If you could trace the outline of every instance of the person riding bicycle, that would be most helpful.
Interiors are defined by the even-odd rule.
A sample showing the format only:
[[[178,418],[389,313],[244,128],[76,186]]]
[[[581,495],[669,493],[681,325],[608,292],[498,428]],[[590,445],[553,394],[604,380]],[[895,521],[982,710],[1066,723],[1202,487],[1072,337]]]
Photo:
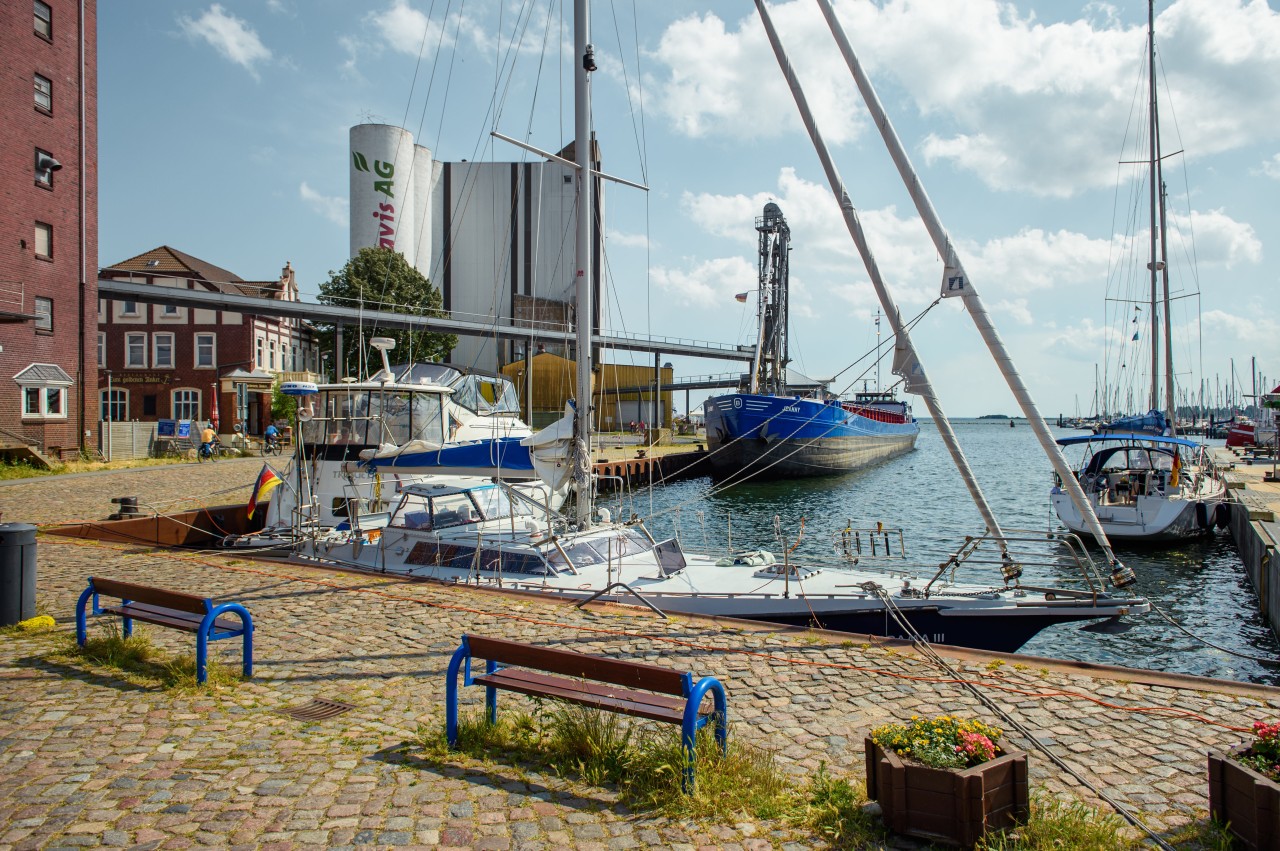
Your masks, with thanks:
[[[270,423],[266,428],[264,432],[264,437],[265,441],[269,446],[273,446],[279,443],[280,439],[280,433],[274,423]]]
[[[215,447],[218,442],[218,436],[211,423],[208,423],[201,433],[201,441],[200,452],[207,457],[213,454]]]

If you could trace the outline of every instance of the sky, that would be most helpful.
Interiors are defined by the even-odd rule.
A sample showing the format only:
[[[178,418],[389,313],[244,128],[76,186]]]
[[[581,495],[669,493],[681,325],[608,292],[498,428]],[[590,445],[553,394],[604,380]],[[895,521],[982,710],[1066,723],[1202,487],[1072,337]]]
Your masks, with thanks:
[[[441,160],[518,161],[531,155],[489,137],[493,129],[554,151],[572,139],[572,3],[501,0],[140,0],[99,4],[99,263],[104,266],[167,244],[252,280],[274,279],[290,261],[306,299],[348,259],[348,130],[365,121],[402,125]],[[1147,4],[1138,0],[836,0],[836,11],[997,329],[1043,415],[1090,413],[1099,384],[1109,389],[1110,407],[1145,410],[1150,380],[1147,168],[1145,66]],[[755,304],[732,297],[757,286],[755,220],[769,201],[779,204],[791,227],[791,352],[794,368],[841,388],[876,379],[875,295],[750,2],[598,0],[593,5],[593,118],[606,172],[646,184],[647,192],[611,183],[606,191],[606,324],[610,330],[720,343],[754,341]],[[1155,29],[1176,380],[1192,398],[1231,384],[1251,393],[1251,357],[1272,386],[1280,375],[1280,226],[1280,10],[1264,0],[1157,0]],[[914,320],[913,339],[948,415],[1015,414],[1017,405],[958,298],[937,302],[944,269],[814,1],[772,2],[768,6],[861,219],[880,270],[904,318]],[[737,371],[733,362],[670,358],[681,377]],[[616,353],[615,361],[647,363],[650,356]]]

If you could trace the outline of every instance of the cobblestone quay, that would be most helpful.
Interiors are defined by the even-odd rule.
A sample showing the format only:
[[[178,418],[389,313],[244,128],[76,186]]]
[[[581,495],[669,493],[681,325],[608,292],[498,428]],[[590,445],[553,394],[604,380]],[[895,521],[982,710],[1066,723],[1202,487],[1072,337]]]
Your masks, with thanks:
[[[579,611],[561,602],[205,553],[169,552],[40,535],[38,605],[60,623],[56,635],[0,635],[0,849],[102,846],[284,848],[314,846],[517,848],[795,848],[822,847],[822,840],[776,823],[682,823],[626,811],[607,790],[494,764],[466,762],[433,769],[400,754],[422,724],[441,724],[445,666],[462,633],[470,631],[720,676],[728,690],[734,735],[776,750],[784,770],[804,778],[825,761],[835,775],[862,780],[862,736],[875,724],[946,711],[994,720],[969,691],[901,645],[687,618],[667,620],[624,606]],[[1014,743],[1032,751],[1032,784],[1097,806],[1101,801],[1032,749],[1041,744],[1162,832],[1206,816],[1206,750],[1240,741],[1252,721],[1280,716],[1280,691],[1234,683],[1056,663],[1027,657],[955,652],[947,656],[963,675],[1033,732],[1035,742],[1012,736]],[[254,680],[217,691],[182,693],[129,685],[110,671],[52,661],[48,654],[71,629],[74,600],[91,574],[236,599],[251,608],[257,626]],[[106,517],[111,496],[138,495],[142,504],[176,508],[246,499],[258,461],[48,478],[0,487],[3,521],[48,523]],[[279,712],[316,698],[339,700],[356,708],[324,722],[301,722]],[[191,635],[156,628],[149,633],[165,649],[190,654]],[[240,644],[230,640],[212,645],[211,657],[235,665]]]

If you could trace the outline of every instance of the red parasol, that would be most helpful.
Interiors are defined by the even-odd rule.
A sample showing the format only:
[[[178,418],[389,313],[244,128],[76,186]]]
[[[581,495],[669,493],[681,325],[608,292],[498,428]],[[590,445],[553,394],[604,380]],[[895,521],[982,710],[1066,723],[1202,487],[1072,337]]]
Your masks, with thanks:
[[[209,420],[215,433],[219,432],[219,423],[220,425],[219,411],[218,384],[216,382],[211,385],[212,391],[209,412]]]

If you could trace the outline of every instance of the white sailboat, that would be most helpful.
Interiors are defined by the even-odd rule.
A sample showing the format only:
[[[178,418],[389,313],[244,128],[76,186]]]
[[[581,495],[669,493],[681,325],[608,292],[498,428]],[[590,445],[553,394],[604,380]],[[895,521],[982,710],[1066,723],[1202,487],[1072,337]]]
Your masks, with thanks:
[[[1164,542],[1207,534],[1217,525],[1226,526],[1226,486],[1202,445],[1176,436],[1176,426],[1166,222],[1155,68],[1154,1],[1148,0],[1149,175],[1150,187],[1150,251],[1147,267],[1150,273],[1151,373],[1150,412],[1142,417],[1128,417],[1100,428],[1096,436],[1060,438],[1060,446],[1086,445],[1084,461],[1073,473],[1109,538],[1136,542]],[[1078,504],[1062,489],[1063,477],[1059,471],[1049,498],[1058,517],[1068,529],[1083,533],[1087,524]],[[1164,412],[1161,408],[1160,342],[1165,349]],[[1163,335],[1159,331],[1161,312],[1164,316]]]
[[[969,540],[940,567],[915,569],[891,560],[892,572],[874,567],[889,557],[889,531],[845,529],[831,563],[806,566],[761,550],[715,554],[687,551],[678,540],[656,541],[637,518],[618,523],[607,509],[594,509],[588,448],[591,431],[591,255],[590,251],[591,191],[583,191],[593,176],[589,157],[590,74],[595,65],[587,36],[587,0],[575,0],[576,129],[578,204],[577,406],[574,411],[572,473],[576,486],[573,517],[563,516],[538,497],[491,479],[444,476],[405,486],[387,516],[305,541],[298,549],[303,557],[357,569],[545,593],[576,599],[637,600],[661,611],[740,617],[898,637],[921,635],[933,641],[1011,652],[1045,627],[1068,622],[1107,619],[1150,609],[1145,599],[1119,590],[1112,592],[1075,537],[1054,538],[1077,572],[1071,585],[1044,589],[1019,585],[1023,557],[1017,548],[1029,541],[989,522],[988,534]],[[994,562],[997,581],[960,579],[976,563],[989,578]],[[908,337],[898,336],[904,370],[912,370]]]

